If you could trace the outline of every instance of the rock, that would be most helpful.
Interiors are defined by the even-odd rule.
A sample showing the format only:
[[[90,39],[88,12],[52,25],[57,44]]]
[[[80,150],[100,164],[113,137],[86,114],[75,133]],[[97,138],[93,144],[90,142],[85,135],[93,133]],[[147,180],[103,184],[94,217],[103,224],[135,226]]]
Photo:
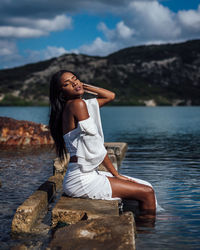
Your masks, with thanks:
[[[54,227],[56,226],[58,222],[63,222],[69,224],[73,224],[83,219],[97,218],[100,216],[109,216],[113,215],[118,216],[119,214],[118,201],[116,200],[109,201],[107,200],[96,200],[80,198],[73,198],[65,196],[61,196],[61,197],[52,211],[52,226]]]
[[[12,224],[12,232],[19,233],[30,233],[32,228],[39,216],[43,211],[47,209],[48,201],[48,196],[47,192],[40,190],[38,190],[35,192],[26,200],[24,202],[21,206],[18,207],[13,219]]]
[[[12,232],[21,233],[21,232],[26,233],[31,233],[34,226],[40,215],[46,212],[47,212],[48,204],[54,197],[57,191],[62,188],[63,175],[56,175],[56,176],[52,176],[37,189],[39,190],[36,191],[24,201],[24,203],[18,207],[13,219],[12,224]]]
[[[62,184],[64,176],[60,174],[56,174],[56,175],[49,177],[48,182],[53,183],[55,190],[54,188],[55,192],[56,192],[56,191],[61,189],[62,188]]]
[[[116,249],[131,250],[135,249],[134,221],[132,213],[129,212],[117,217],[115,216],[103,216],[99,218],[84,221],[80,221],[75,224],[58,229],[55,233],[52,240],[49,245],[49,249],[53,250],[56,249],[65,250],[63,249],[72,250],[81,250],[85,249],[90,250],[97,249],[101,250],[102,249],[107,250]]]
[[[152,99],[144,101],[144,104],[149,107],[155,107],[156,105],[156,104],[155,100]]]
[[[67,167],[70,157],[69,152],[65,157],[64,155],[64,159],[62,162],[58,157],[54,159],[53,171],[54,175],[64,175],[66,171]]]
[[[185,104],[184,102],[186,101],[183,99],[175,99],[174,101],[173,99],[172,106],[186,105]]]
[[[28,121],[16,120],[11,118],[5,117],[0,117],[0,144],[7,145],[32,145],[49,144],[53,144],[54,142],[50,134],[49,130],[47,126],[43,124],[38,124],[34,122]]]
[[[14,246],[10,249],[13,250],[28,250],[27,246],[23,244],[19,244],[19,245]]]

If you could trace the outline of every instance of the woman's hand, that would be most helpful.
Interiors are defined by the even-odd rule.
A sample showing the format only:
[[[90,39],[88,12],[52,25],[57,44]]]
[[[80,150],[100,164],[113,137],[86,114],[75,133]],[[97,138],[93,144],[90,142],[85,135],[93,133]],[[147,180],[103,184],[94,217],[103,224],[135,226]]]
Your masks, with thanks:
[[[83,88],[86,93],[89,93],[97,96],[98,94],[98,92],[97,94],[95,90],[100,89],[98,87],[84,83],[81,84],[83,84]]]
[[[95,95],[97,96],[97,100],[99,104],[99,107],[101,107],[107,103],[113,100],[114,100],[115,96],[115,93],[100,87],[96,87],[96,86],[84,83],[83,84],[83,88],[86,93],[90,93]]]
[[[84,83],[81,84],[83,84],[83,88],[86,89],[92,88],[95,89],[101,89],[99,87],[92,85]]]
[[[118,175],[116,176],[115,177],[122,180],[129,181],[134,183],[138,183],[133,180],[129,178],[122,175]]]

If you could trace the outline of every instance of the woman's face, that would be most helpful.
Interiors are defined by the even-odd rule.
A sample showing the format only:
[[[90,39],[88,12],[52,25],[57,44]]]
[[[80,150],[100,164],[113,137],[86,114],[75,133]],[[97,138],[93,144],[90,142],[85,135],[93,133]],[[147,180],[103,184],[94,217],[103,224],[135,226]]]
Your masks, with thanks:
[[[70,99],[77,98],[84,94],[83,83],[73,74],[69,72],[65,72],[67,73],[63,73],[60,80],[61,84],[61,89],[65,97],[68,97]]]

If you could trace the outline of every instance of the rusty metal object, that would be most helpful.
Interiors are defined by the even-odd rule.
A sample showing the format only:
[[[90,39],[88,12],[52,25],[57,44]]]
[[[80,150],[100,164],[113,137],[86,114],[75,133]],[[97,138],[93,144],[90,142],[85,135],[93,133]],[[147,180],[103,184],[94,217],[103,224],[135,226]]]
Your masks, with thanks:
[[[34,122],[21,120],[17,120],[12,118],[4,117],[0,117],[0,145],[35,145],[48,144],[52,144],[54,143],[53,139],[50,134],[50,132],[47,126],[43,124],[39,124]]]

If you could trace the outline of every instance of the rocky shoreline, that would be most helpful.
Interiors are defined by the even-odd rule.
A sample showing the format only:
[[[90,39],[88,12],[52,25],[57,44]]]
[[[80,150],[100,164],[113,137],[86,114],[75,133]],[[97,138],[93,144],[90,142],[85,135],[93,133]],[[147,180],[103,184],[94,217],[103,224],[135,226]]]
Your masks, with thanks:
[[[52,144],[54,143],[49,131],[48,126],[29,121],[25,121],[21,120],[21,121],[11,118],[5,117],[0,117],[0,145],[37,145]]]

